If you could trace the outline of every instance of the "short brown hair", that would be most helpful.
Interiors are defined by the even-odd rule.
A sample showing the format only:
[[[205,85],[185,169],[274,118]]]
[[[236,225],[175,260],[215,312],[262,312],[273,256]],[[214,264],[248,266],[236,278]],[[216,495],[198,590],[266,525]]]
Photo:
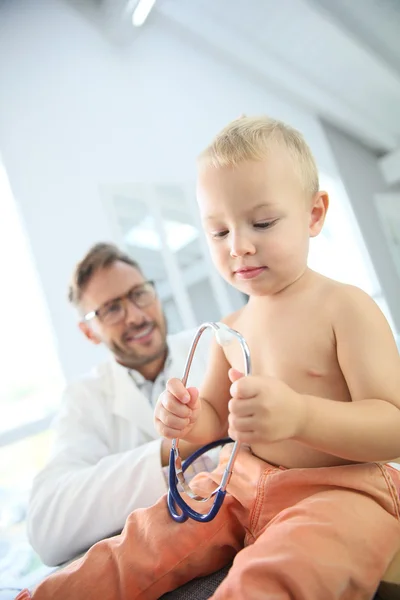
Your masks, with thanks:
[[[266,116],[254,117],[243,116],[228,124],[225,128],[220,131],[211,143],[200,155],[198,159],[199,166],[210,166],[218,169],[228,166],[234,166],[246,160],[261,160],[268,157],[268,152],[274,143],[282,144],[286,147],[290,154],[305,191],[313,195],[319,191],[318,170],[312,153],[301,133],[284,122]]]
[[[137,262],[126,253],[121,250],[115,245],[110,243],[100,242],[91,247],[82,260],[76,265],[68,291],[68,298],[71,303],[78,307],[83,294],[89,282],[95,273],[102,269],[110,266],[117,261],[123,262],[135,268],[141,273],[143,273]]]

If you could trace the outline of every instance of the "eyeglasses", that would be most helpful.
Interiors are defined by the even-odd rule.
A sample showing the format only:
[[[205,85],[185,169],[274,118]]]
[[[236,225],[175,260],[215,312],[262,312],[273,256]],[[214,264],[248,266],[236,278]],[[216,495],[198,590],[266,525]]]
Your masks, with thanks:
[[[95,310],[88,312],[83,318],[85,321],[89,321],[96,317],[105,325],[112,325],[117,323],[125,318],[127,313],[127,300],[139,308],[144,308],[150,305],[156,299],[156,293],[154,281],[147,281],[139,285],[134,286],[124,295],[113,299],[107,302]]]

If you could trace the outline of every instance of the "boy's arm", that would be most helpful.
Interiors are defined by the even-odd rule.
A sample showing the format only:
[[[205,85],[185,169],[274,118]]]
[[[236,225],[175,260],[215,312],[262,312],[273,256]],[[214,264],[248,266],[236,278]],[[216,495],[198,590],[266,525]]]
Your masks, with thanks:
[[[304,395],[305,413],[304,424],[297,439],[313,447],[346,459],[363,462],[376,461],[388,461],[400,456],[400,357],[391,330],[385,318],[373,300],[359,289],[346,286],[344,296],[340,298],[335,308],[334,331],[336,337],[338,361],[348,386],[353,402],[341,402]]]
[[[228,374],[230,366],[221,347],[213,340],[211,346],[206,374],[200,389],[199,393],[201,404],[201,408],[198,419],[192,430],[185,437],[185,441],[194,444],[205,444],[218,439],[227,435],[228,425],[228,405],[230,398],[230,388],[231,384]]]
[[[180,456],[184,460],[190,456],[196,451],[204,445],[201,443],[195,444],[186,442],[185,440],[180,440],[179,447]],[[171,445],[171,439],[166,439],[164,438],[161,443],[161,465],[163,468],[169,466],[170,455]]]

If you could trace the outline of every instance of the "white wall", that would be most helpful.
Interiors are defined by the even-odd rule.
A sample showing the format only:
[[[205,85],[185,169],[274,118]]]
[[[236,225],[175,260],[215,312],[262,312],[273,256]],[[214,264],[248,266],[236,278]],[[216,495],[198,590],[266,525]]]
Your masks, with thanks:
[[[340,171],[343,183],[346,189],[365,241],[368,247],[372,261],[393,318],[397,332],[400,332],[400,280],[381,225],[375,203],[375,197],[386,190],[386,185],[380,171],[377,157],[372,151],[328,124],[324,124],[324,129],[330,144]]]
[[[180,40],[159,15],[154,14],[130,49],[118,50],[111,46],[75,12],[59,0],[15,0],[0,10],[0,147],[18,205],[27,230],[57,339],[60,358],[67,378],[74,377],[98,360],[99,354],[82,339],[74,326],[74,317],[65,300],[67,282],[74,264],[94,241],[112,238],[111,228],[99,198],[99,185],[140,181],[185,181],[194,176],[194,157],[223,124],[242,113],[266,113],[286,120],[304,132],[321,167],[328,175],[337,176],[338,172],[321,124],[304,110],[291,106],[232,68],[217,61],[211,55]]]

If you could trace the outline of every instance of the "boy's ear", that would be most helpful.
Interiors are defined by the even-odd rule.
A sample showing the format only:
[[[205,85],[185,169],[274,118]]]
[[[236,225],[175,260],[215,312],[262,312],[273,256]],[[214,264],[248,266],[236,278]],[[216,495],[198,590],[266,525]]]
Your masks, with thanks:
[[[87,339],[93,343],[93,344],[97,345],[101,343],[101,339],[100,338],[93,330],[88,323],[84,322],[85,321],[80,321],[78,325],[80,329]]]
[[[329,197],[327,192],[323,191],[319,191],[313,196],[310,215],[309,233],[310,237],[316,237],[321,231],[324,224],[327,212],[329,205]]]

